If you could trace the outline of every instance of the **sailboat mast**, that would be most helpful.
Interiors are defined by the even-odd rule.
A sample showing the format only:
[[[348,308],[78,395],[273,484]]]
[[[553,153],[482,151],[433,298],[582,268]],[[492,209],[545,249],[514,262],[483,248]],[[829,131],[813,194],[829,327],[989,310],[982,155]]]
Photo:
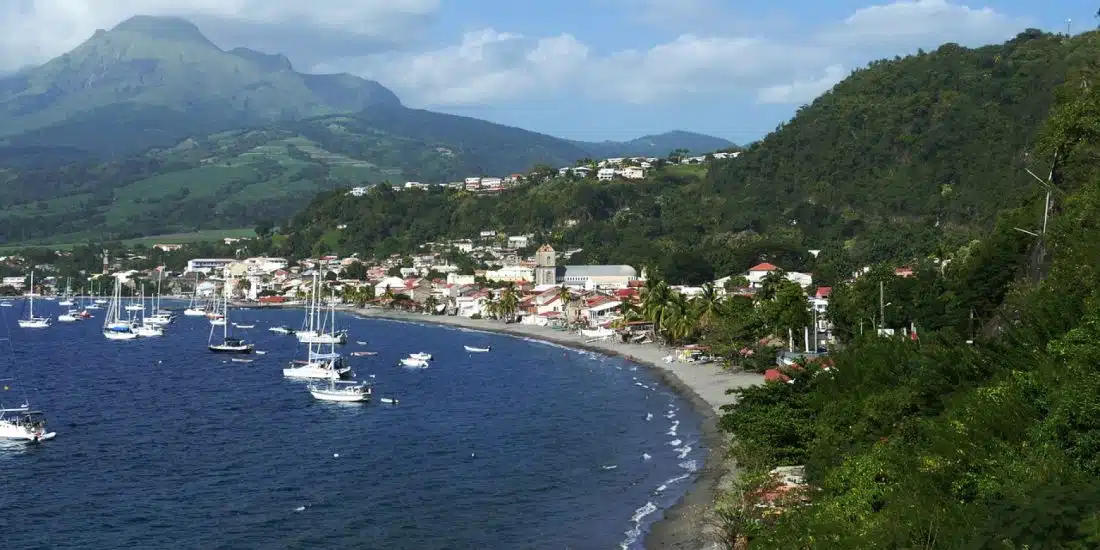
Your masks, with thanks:
[[[30,275],[30,280],[29,315],[33,320],[34,314],[34,272],[32,271]]]

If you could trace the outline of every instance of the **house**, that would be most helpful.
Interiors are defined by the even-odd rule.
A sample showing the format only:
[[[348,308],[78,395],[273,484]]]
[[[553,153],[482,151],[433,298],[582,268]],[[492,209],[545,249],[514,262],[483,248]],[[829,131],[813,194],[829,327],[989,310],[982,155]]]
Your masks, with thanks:
[[[496,177],[491,177],[487,178],[481,178],[480,182],[481,188],[486,189],[498,189],[502,188],[503,184],[502,178]]]
[[[25,286],[25,277],[21,276],[14,276],[12,277],[3,277],[0,281],[0,286],[8,286],[13,288],[17,290],[22,290]]]
[[[580,177],[585,178],[589,176],[593,169],[587,167],[581,166],[582,167],[577,167],[572,170],[574,174]]]
[[[764,262],[750,268],[745,278],[749,281],[751,289],[759,287],[764,278],[773,272],[781,271],[778,267],[770,263]]]
[[[520,235],[518,236],[508,236],[507,243],[508,247],[513,248],[525,248],[529,246],[529,237],[525,235]]]
[[[397,294],[403,292],[405,285],[405,279],[394,277],[386,277],[374,285],[375,290],[374,295],[377,297],[383,297],[388,291],[392,294]]]
[[[619,313],[623,302],[613,300],[604,302],[581,310],[580,317],[584,320],[591,326],[599,326],[615,318],[619,317]]]
[[[910,267],[901,267],[896,269],[895,270],[895,275],[899,277],[906,278],[914,276],[914,270]]]
[[[625,168],[622,172],[622,176],[627,179],[643,179],[645,176],[645,169],[641,167],[636,167],[632,166]]]
[[[597,179],[600,181],[608,181],[613,180],[616,174],[616,170],[613,168],[600,168],[597,173]]]
[[[367,187],[360,186],[358,187],[354,187],[346,194],[350,196],[361,197],[367,194],[368,190]]]
[[[467,191],[475,191],[481,188],[481,178],[465,178],[464,186]]]

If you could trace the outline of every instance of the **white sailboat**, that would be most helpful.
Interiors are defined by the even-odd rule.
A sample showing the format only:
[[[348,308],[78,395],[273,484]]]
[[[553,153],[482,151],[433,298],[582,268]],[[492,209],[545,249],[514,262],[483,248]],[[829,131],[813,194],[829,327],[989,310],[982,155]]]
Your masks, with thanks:
[[[308,390],[315,399],[326,401],[343,402],[364,402],[369,400],[372,393],[372,387],[368,384],[357,381],[348,381],[330,380],[328,385],[324,386],[311,383]]]
[[[297,331],[296,335],[299,342],[310,344],[347,344],[347,330],[339,331],[335,330],[335,310],[334,303],[331,307],[331,331],[326,333],[323,326],[324,321],[320,311],[320,279],[319,274],[315,272],[310,306],[305,323],[309,328]]]
[[[162,328],[172,323],[175,317],[170,311],[161,309],[161,299],[162,295],[161,288],[161,280],[164,272],[158,271],[157,290],[157,294],[153,301],[151,309],[151,314],[145,317],[143,324],[150,326]]]
[[[212,325],[210,335],[208,338],[208,350],[215,353],[244,354],[249,354],[253,352],[254,345],[246,342],[243,339],[230,336],[228,330],[229,325],[228,318],[229,314],[228,303],[228,295],[226,295],[223,301],[225,309],[222,318],[224,322],[221,325],[223,329],[222,343],[216,344],[210,342],[216,328]]]
[[[66,278],[66,289],[62,299],[58,301],[58,305],[64,307],[70,307],[74,305],[71,288],[71,278]]]
[[[163,329],[159,326],[148,323],[149,318],[146,315],[144,307],[145,300],[144,297],[144,285],[142,285],[140,293],[140,299],[139,303],[143,305],[143,307],[139,314],[140,323],[136,321],[132,324],[134,333],[143,338],[152,337],[159,337],[164,335]]]
[[[121,319],[121,281],[116,278],[114,294],[109,304],[107,312],[104,319],[103,332],[104,337],[110,340],[132,340],[138,337],[129,321]]]
[[[195,283],[193,293],[190,301],[187,307],[184,311],[184,316],[193,316],[200,317],[206,315],[206,310],[199,305],[198,300],[198,288],[199,284],[198,273],[195,273]]]
[[[28,296],[29,300],[29,309],[27,318],[18,320],[18,326],[22,328],[48,328],[50,325],[50,318],[46,317],[35,317],[34,312],[34,301],[36,294],[34,288],[34,272],[32,271],[30,275],[30,292]]]
[[[348,378],[352,376],[351,368],[346,363],[340,353],[336,352],[334,342],[329,343],[329,353],[323,353],[315,350],[315,346],[320,347],[320,345],[310,342],[307,346],[307,360],[293,360],[288,368],[283,369],[284,376],[289,378],[310,379],[321,379],[336,380]]]

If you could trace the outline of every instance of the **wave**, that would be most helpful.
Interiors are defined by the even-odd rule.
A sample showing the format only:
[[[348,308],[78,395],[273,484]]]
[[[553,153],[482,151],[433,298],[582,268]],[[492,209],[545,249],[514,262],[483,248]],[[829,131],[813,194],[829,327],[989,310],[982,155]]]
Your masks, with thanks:
[[[674,420],[670,428],[665,434],[672,436],[676,436],[680,422],[679,420]]]
[[[634,524],[630,529],[625,532],[626,537],[620,545],[621,550],[628,550],[640,539],[642,532],[641,523],[644,518],[658,509],[651,501],[634,511],[630,521]]]
[[[674,447],[678,447],[682,444],[682,440],[678,439],[676,439],[666,443],[669,445]]]
[[[615,465],[603,465],[602,464],[601,469],[606,470],[612,470],[617,468],[619,466]]]
[[[698,467],[697,466],[697,461],[693,460],[689,460],[684,462],[679,463],[679,467],[686,470],[690,472],[696,472]]]
[[[694,448],[690,445],[686,445],[675,449],[673,449],[679,453],[678,456],[679,459],[685,459],[687,456]]]

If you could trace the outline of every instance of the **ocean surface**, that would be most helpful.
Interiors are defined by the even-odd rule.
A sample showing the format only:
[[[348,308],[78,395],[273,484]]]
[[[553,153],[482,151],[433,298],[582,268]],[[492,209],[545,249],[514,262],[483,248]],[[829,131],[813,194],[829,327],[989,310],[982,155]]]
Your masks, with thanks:
[[[0,442],[0,540],[4,548],[369,548],[408,549],[641,548],[646,529],[687,491],[706,455],[699,442],[701,419],[684,400],[665,387],[645,368],[623,360],[505,335],[338,315],[337,326],[350,329],[350,341],[340,351],[378,351],[374,357],[348,357],[359,379],[374,379],[376,400],[364,405],[315,402],[304,383],[283,379],[280,369],[305,353],[293,337],[268,332],[275,325],[301,326],[303,312],[292,310],[243,310],[231,312],[231,321],[256,327],[232,330],[268,353],[241,364],[207,351],[208,320],[180,316],[162,338],[122,342],[104,340],[101,333],[103,309],[86,321],[30,331],[16,326],[23,304],[0,309],[0,368],[0,378],[14,378],[0,394],[3,405],[18,406],[26,396],[34,408],[44,411],[56,438],[39,445]],[[398,368],[398,359],[419,350],[435,355],[429,369]],[[38,302],[36,312],[58,315],[56,303]],[[467,354],[462,345],[492,346],[491,353]],[[398,405],[379,404],[377,397],[396,397]]]

